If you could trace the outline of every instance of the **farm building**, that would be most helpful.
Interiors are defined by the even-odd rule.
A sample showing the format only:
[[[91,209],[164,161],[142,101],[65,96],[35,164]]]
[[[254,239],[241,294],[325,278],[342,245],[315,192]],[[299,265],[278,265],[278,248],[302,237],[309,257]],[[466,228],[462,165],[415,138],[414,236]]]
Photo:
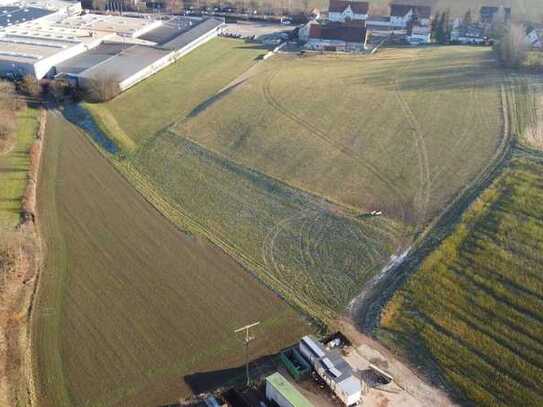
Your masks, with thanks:
[[[299,343],[299,351],[311,364],[317,373],[329,386],[334,393],[345,406],[354,406],[360,403],[362,395],[362,386],[359,378],[354,376],[352,368],[344,359],[341,355],[338,350],[328,350],[319,342],[311,336],[305,336]]]
[[[368,18],[369,6],[369,2],[338,0],[331,0],[329,5],[328,20],[332,22],[364,22]]]
[[[384,16],[371,16],[367,19],[366,24],[367,31],[373,38],[384,38],[391,34],[398,35],[410,44],[414,45],[430,43],[431,37],[431,8],[426,6],[417,6],[398,4],[392,4],[390,7],[390,15]]]
[[[416,22],[408,25],[407,32],[407,36],[406,38],[408,43],[412,45],[424,44],[428,44],[431,40],[431,27],[428,25],[422,25]]]
[[[307,41],[304,47],[311,50],[341,51],[352,52],[359,52],[365,49],[366,32],[365,25],[361,24],[335,23],[330,23],[312,22],[307,25]]]
[[[266,396],[267,400],[275,402],[280,407],[313,407],[313,405],[297,390],[279,373],[277,372],[266,378]]]

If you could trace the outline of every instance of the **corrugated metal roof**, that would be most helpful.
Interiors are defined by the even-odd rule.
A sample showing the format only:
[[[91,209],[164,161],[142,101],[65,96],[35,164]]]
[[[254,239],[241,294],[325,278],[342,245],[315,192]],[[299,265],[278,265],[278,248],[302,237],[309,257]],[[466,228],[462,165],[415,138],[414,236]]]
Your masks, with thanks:
[[[57,74],[63,73],[68,74],[77,74],[86,70],[102,62],[119,54],[123,50],[133,46],[133,44],[119,43],[102,43],[100,45],[55,66]]]
[[[313,405],[295,388],[279,373],[277,372],[267,377],[266,378],[266,383],[274,387],[284,398],[288,400],[290,404],[294,407],[313,407]]]
[[[306,336],[302,338],[302,342],[307,346],[308,346],[313,353],[319,358],[321,358],[325,356],[324,352],[311,337],[307,336]]]
[[[182,33],[187,31],[199,24],[202,20],[198,18],[182,17],[176,17],[166,21],[165,21],[158,27],[144,34],[138,38],[156,43],[161,45],[173,39]]]
[[[80,73],[79,77],[90,79],[96,78],[105,75],[112,77],[121,82],[129,78],[133,75],[139,72],[170,53],[170,51],[153,47],[138,45],[134,45],[123,50],[116,55]]]
[[[206,19],[199,24],[187,31],[182,33],[171,40],[165,43],[161,44],[162,48],[173,50],[177,50],[182,48],[199,38],[205,34],[215,29],[224,23],[220,19],[210,18]]]
[[[355,395],[362,392],[362,388],[361,384],[359,380],[352,376],[350,376],[344,380],[339,383],[338,385],[342,390],[344,394],[351,395]]]

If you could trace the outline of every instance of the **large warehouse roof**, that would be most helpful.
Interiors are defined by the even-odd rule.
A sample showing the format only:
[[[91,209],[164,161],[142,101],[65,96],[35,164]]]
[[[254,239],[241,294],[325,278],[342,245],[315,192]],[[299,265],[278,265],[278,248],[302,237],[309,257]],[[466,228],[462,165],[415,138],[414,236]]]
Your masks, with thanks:
[[[202,20],[198,18],[182,17],[175,17],[167,21],[163,21],[162,25],[150,31],[139,37],[141,39],[153,42],[160,45],[165,43],[173,39],[183,32],[185,32],[199,24]]]
[[[171,40],[165,43],[161,44],[161,47],[166,49],[175,50],[180,49],[199,38],[203,35],[216,28],[222,25],[224,21],[214,18],[206,19],[199,24],[194,27],[190,30],[180,34]]]
[[[81,15],[68,17],[56,22],[56,26],[82,30],[87,30],[95,32],[114,33],[123,36],[132,37],[136,37],[144,33],[153,28],[161,25],[160,21],[147,18],[141,18],[107,15],[103,15],[87,13]]]
[[[86,79],[94,79],[103,76],[113,77],[117,82],[122,82],[141,71],[155,62],[170,54],[170,51],[157,48],[139,45],[134,45],[123,50],[116,55],[80,73],[78,77]]]
[[[59,74],[63,73],[66,74],[78,74],[117,55],[122,51],[134,45],[131,44],[123,43],[108,43],[106,42],[82,54],[76,56],[68,60],[56,65],[56,73]]]
[[[52,14],[52,11],[44,9],[33,7],[5,6],[0,8],[0,27],[5,27],[21,23],[43,17],[47,15]]]

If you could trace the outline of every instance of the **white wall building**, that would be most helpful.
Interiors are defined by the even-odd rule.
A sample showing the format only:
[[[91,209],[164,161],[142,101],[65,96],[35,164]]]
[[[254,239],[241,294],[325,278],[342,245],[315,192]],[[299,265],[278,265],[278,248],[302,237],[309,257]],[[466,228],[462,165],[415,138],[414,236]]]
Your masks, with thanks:
[[[431,8],[428,6],[418,6],[399,4],[391,4],[390,9],[391,10],[390,21],[391,25],[395,27],[407,27],[409,23],[416,20],[420,26],[429,26],[431,17]]]
[[[322,344],[310,336],[304,336],[299,344],[299,349],[301,353],[312,365],[317,373],[329,386],[341,402],[346,406],[356,406],[361,402],[362,392],[362,386],[360,380],[353,375],[352,367],[343,359],[337,350],[328,351]]]
[[[332,22],[338,22],[365,21],[368,17],[369,7],[369,3],[365,2],[355,1],[335,0],[331,0],[329,4],[328,20]]]

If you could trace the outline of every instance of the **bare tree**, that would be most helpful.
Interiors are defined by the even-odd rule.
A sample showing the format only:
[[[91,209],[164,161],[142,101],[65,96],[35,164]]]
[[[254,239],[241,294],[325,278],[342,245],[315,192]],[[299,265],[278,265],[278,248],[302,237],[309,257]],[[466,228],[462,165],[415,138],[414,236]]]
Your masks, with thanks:
[[[36,98],[40,97],[42,90],[41,86],[36,78],[32,75],[25,75],[20,83],[20,90],[25,94],[32,97]]]
[[[4,81],[0,81],[0,109],[9,111],[13,111],[17,110],[18,106],[18,100],[15,86],[12,82]]]
[[[0,81],[0,154],[10,149],[15,142],[16,120],[16,115],[15,113],[18,108],[18,100],[14,84],[6,81]]]
[[[15,118],[15,114],[12,112],[0,110],[0,155],[8,150],[9,150],[15,141],[15,133],[16,127]]]
[[[89,101],[96,102],[104,102],[112,99],[120,93],[119,82],[115,76],[106,74],[103,74],[88,80],[85,87],[86,89],[86,94]]]
[[[498,55],[503,65],[511,68],[518,67],[525,61],[527,54],[527,48],[525,40],[526,34],[525,26],[515,24],[509,27],[497,45],[497,49]]]
[[[506,22],[506,15],[504,7],[500,6],[494,15],[491,24],[490,28],[491,36],[495,39],[501,39],[505,35],[507,31]]]

